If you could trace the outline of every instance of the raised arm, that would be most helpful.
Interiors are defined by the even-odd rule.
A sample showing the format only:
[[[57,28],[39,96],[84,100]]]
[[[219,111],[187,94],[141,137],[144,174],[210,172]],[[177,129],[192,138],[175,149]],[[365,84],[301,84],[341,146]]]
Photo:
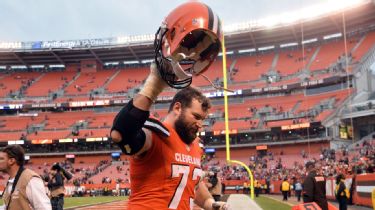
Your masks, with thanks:
[[[136,96],[125,106],[122,109],[117,115],[114,120],[111,132],[111,138],[121,149],[126,155],[136,155],[141,154],[149,149],[152,145],[151,132],[146,129],[142,129],[143,125],[149,117],[150,113],[149,112],[150,108],[159,95],[167,85],[160,77],[155,64],[151,64],[150,73],[142,89],[137,96]]]

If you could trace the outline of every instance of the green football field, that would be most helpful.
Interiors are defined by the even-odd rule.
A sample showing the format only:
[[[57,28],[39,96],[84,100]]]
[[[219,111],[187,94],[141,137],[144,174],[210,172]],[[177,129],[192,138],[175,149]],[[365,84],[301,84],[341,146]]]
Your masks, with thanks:
[[[127,199],[127,195],[126,197],[122,196],[119,197],[115,196],[105,196],[101,197],[68,197],[64,198],[64,210],[65,208],[76,207],[86,205],[90,205],[94,204],[105,203],[114,201],[118,201]],[[3,205],[3,201],[4,200],[0,199],[0,205]]]
[[[291,206],[290,206],[279,201],[277,201],[273,199],[262,196],[255,198],[256,203],[264,210],[291,210]]]
[[[64,205],[64,209],[67,208],[82,206],[86,205],[90,205],[115,201],[125,200],[129,197],[120,196],[122,197],[112,196],[105,196],[101,197],[68,197],[64,199],[65,203]],[[283,203],[266,197],[261,196],[254,199],[263,210],[291,210],[291,206],[287,205]],[[0,205],[2,205],[4,201],[0,200]]]
[[[101,197],[71,197],[65,198],[64,208],[77,207],[77,206],[90,205],[94,204],[105,203],[109,202],[116,201],[124,200],[128,198],[127,196],[105,196]]]

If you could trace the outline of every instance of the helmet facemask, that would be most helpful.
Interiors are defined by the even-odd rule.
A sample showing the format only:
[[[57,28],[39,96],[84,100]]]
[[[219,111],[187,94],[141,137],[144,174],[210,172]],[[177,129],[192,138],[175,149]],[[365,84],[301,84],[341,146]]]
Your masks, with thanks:
[[[216,57],[220,49],[220,41],[209,31],[201,29],[197,29],[190,32],[181,40],[177,48],[172,53],[170,49],[170,44],[166,37],[168,33],[174,33],[174,31],[170,31],[165,25],[162,25],[155,35],[154,48],[155,46],[155,62],[158,68],[160,75],[170,87],[180,89],[188,87],[192,82],[192,77],[200,74],[207,70],[210,65]]]

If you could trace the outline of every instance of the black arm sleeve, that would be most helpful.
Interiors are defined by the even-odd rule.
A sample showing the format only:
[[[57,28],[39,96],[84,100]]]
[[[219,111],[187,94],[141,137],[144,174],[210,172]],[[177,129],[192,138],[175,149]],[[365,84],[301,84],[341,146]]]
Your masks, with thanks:
[[[125,154],[130,155],[136,154],[137,152],[141,150],[145,142],[146,136],[142,128],[149,116],[149,111],[145,111],[138,108],[133,105],[133,99],[126,105],[122,109],[117,115],[114,120],[112,130],[116,130],[120,133],[122,137],[121,141],[117,143],[120,148]]]

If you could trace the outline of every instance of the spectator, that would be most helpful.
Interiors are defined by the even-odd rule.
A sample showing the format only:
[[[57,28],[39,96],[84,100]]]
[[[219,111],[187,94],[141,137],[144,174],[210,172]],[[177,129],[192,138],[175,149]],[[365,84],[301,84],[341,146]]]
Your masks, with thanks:
[[[335,195],[337,200],[339,204],[339,210],[347,210],[347,205],[349,197],[350,199],[350,194],[348,189],[346,188],[345,181],[345,177],[343,174],[339,174],[336,178],[336,182]]]
[[[280,187],[280,191],[282,192],[283,197],[283,201],[287,201],[288,199],[288,194],[290,190],[290,185],[287,178],[285,177],[283,182],[282,183]]]
[[[301,199],[302,188],[302,185],[299,179],[297,179],[295,184],[294,191],[295,189],[295,193],[298,201],[299,203]]]

